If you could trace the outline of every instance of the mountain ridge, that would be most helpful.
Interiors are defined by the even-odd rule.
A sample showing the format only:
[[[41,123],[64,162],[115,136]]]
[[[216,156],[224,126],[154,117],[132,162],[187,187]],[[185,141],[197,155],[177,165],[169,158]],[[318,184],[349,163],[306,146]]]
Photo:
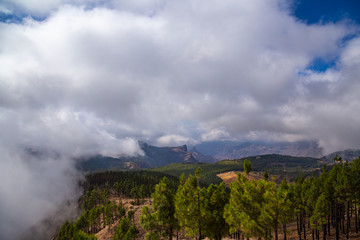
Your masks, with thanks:
[[[88,158],[85,158],[78,162],[78,169],[83,171],[120,170],[136,170],[163,166],[174,163],[214,163],[226,159],[243,159],[245,158],[254,159],[260,156],[269,155],[282,157],[280,156],[300,157],[304,157],[316,159],[324,163],[332,163],[336,154],[346,160],[350,161],[360,156],[360,149],[350,149],[342,151],[338,151],[325,156],[320,155],[321,148],[314,142],[302,142],[288,143],[284,142],[276,143],[272,143],[252,142],[241,142],[224,141],[222,142],[209,142],[205,144],[193,146],[189,152],[187,145],[183,145],[174,147],[159,147],[153,146],[144,142],[139,142],[139,145],[144,154],[143,156],[128,157],[124,156],[117,158],[99,155]]]
[[[228,159],[237,159],[245,157],[269,154],[275,154],[295,156],[304,157],[312,157],[319,158],[323,156],[323,150],[316,141],[311,141],[283,142],[264,142],[258,141],[252,142],[248,141],[244,142],[236,141],[212,141],[208,142],[203,142],[194,146],[204,155],[209,155],[217,160]]]
[[[346,150],[338,151],[334,152],[322,157],[321,160],[327,162],[333,162],[333,160],[336,155],[339,157],[340,157],[345,161],[351,161],[360,156],[360,149],[344,149]]]
[[[205,156],[195,150],[196,151],[188,151],[187,145],[183,145],[174,147],[158,147],[150,145],[144,142],[139,142],[139,146],[144,153],[144,156],[138,155],[139,156],[130,157],[122,156],[117,158],[106,156],[98,155],[82,159],[77,163],[77,168],[83,171],[112,170],[136,170],[144,168],[149,168],[154,167],[161,166],[173,163],[193,163],[205,161],[213,162],[214,161],[213,157]]]

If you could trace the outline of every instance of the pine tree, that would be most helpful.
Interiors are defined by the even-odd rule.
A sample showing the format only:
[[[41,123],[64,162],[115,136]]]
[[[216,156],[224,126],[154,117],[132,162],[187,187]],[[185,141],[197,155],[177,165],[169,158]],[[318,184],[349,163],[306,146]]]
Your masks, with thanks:
[[[303,195],[303,185],[305,181],[305,178],[303,172],[301,177],[295,180],[295,184],[293,188],[294,203],[296,215],[297,223],[297,231],[299,236],[299,240],[302,238],[303,226],[305,226],[305,209]]]
[[[115,240],[134,240],[139,232],[134,223],[131,222],[130,219],[126,218],[122,218],[118,226],[116,227],[115,232],[112,239]]]
[[[359,189],[360,183],[360,157],[357,157],[359,158],[353,160],[352,164],[351,173],[351,183],[354,201],[354,205],[355,221],[355,225],[356,233],[358,233],[359,229],[359,224],[360,224],[358,220],[359,216],[358,215],[358,210],[360,195],[360,187]]]
[[[282,223],[284,235],[284,239],[286,239],[286,225],[289,221],[293,219],[294,215],[294,209],[292,200],[288,185],[285,177],[279,186],[272,182],[267,182],[267,189],[264,196],[265,200],[264,205],[264,210],[269,214],[270,218],[268,221],[270,221],[274,231],[276,240],[278,239],[278,226]]]
[[[229,203],[225,205],[224,213],[224,217],[226,221],[229,225],[230,229],[229,228],[230,233],[235,233],[242,232],[241,223],[241,213],[243,210],[243,206],[241,202],[237,199],[241,199],[244,194],[244,181],[247,181],[247,179],[243,177],[240,173],[238,173],[237,180],[230,185],[231,192],[230,195]]]
[[[264,174],[264,180],[268,181],[267,180],[269,179],[269,175],[267,169]]]
[[[286,226],[290,221],[294,219],[295,211],[294,201],[292,191],[292,185],[288,185],[286,178],[284,178],[281,183],[277,190],[278,199],[280,200],[279,220],[283,227],[284,240],[288,239],[287,238],[287,231]]]
[[[89,235],[85,233],[81,230],[76,228],[76,224],[73,223],[67,220],[60,228],[56,240],[96,240],[97,238],[94,234]]]
[[[250,161],[247,159],[245,159],[243,167],[246,175],[248,175],[251,170],[251,161]]]
[[[329,203],[328,203],[326,195],[323,193],[317,198],[315,207],[314,212],[310,219],[311,224],[313,229],[319,230],[322,228],[324,232],[323,233],[323,239],[326,239],[326,226],[327,221],[326,217],[327,217],[329,213],[329,209],[328,207]]]
[[[320,178],[316,178],[313,176],[303,183],[303,189],[303,193],[302,193],[305,204],[305,212],[309,219],[312,230],[312,235],[314,236],[318,236],[318,231],[320,230],[321,226],[320,222],[316,222],[315,224],[311,224],[311,218],[314,214],[318,197],[319,197],[322,191],[320,182]]]
[[[224,216],[230,227],[230,232],[234,233],[235,232],[240,231],[247,237],[253,237],[269,239],[271,238],[271,226],[273,226],[273,217],[270,210],[267,206],[270,202],[273,190],[272,189],[275,185],[274,183],[263,180],[254,181],[250,181],[244,176],[239,173],[238,176],[238,180],[231,185],[231,191],[229,203],[226,206]]]
[[[226,190],[226,185],[223,181],[219,185],[215,185],[211,184],[206,190],[204,200],[204,204],[205,216],[203,221],[204,223],[204,231],[205,235],[209,237],[210,239],[221,240],[222,236],[227,234],[229,227],[225,220],[223,216],[224,214],[224,206],[228,203],[229,199],[229,195]]]
[[[202,235],[201,231],[202,229],[202,221],[205,215],[203,204],[204,193],[201,189],[199,185],[200,170],[199,167],[196,171],[195,176],[190,175],[185,181],[183,176],[181,177],[181,181],[175,196],[175,217],[178,219],[180,227],[182,227],[185,231],[187,236],[192,237],[198,236],[198,239],[200,240]]]
[[[148,206],[143,207],[141,216],[140,217],[140,221],[145,230],[152,231],[148,234],[148,238],[154,238],[156,234],[160,240],[165,237],[171,240],[173,235],[173,231],[178,227],[177,221],[174,215],[175,213],[174,192],[170,189],[168,180],[165,176],[155,188],[155,192],[151,195],[153,200],[152,207],[151,211]]]

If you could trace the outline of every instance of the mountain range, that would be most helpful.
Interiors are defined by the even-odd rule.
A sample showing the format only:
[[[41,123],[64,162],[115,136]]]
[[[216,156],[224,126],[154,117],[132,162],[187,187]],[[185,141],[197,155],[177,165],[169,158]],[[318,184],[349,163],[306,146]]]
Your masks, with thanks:
[[[139,142],[140,147],[144,154],[133,157],[127,157],[125,156],[117,158],[105,156],[98,155],[93,157],[80,160],[77,167],[83,171],[92,171],[109,169],[118,170],[134,170],[144,168],[148,168],[161,166],[173,163],[184,163],[207,162],[214,162],[215,160],[210,156],[206,156],[198,152],[195,148],[188,152],[187,146],[185,145],[174,147],[158,147],[150,145],[144,142]]]
[[[113,170],[135,170],[145,168],[149,168],[162,166],[173,163],[213,163],[225,159],[239,159],[247,157],[258,156],[270,154],[279,155],[284,155],[296,157],[308,157],[316,159],[322,162],[332,163],[333,159],[336,155],[340,156],[345,160],[351,160],[360,156],[360,150],[348,150],[336,152],[325,156],[321,155],[323,150],[316,142],[308,142],[304,141],[298,142],[274,142],[270,143],[260,142],[247,142],[225,141],[215,141],[211,142],[206,142],[193,146],[189,151],[187,145],[183,145],[174,147],[158,147],[150,145],[144,142],[139,142],[139,145],[144,154],[132,157],[128,157],[124,156],[116,158],[112,157],[99,155],[88,158],[81,159],[78,163],[77,167],[82,171]]]
[[[282,142],[259,142],[261,141],[253,142],[225,141],[211,141],[209,142],[204,142],[196,145],[196,149],[203,154],[212,156],[215,160],[230,159],[237,159],[245,157],[269,154],[275,154],[319,158],[323,156],[323,149],[319,146],[317,142],[313,141]]]
[[[342,151],[338,151],[325,156],[321,158],[322,161],[329,162],[333,162],[334,157],[337,155],[337,156],[342,158],[345,162],[345,160],[351,161],[356,158],[360,156],[360,149],[349,149]]]

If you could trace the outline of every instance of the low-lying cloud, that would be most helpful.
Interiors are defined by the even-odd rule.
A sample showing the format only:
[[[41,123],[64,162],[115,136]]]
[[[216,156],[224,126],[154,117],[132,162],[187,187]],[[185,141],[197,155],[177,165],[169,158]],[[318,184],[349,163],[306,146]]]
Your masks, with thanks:
[[[0,139],[0,200],[0,239],[15,239],[21,235],[23,231],[40,221],[49,214],[54,212],[58,206],[63,205],[65,200],[76,200],[80,193],[77,184],[81,176],[75,168],[76,159],[97,154],[103,154],[108,156],[131,155],[142,154],[136,140],[132,138],[119,139],[112,135],[102,128],[93,125],[91,116],[87,116],[86,121],[82,120],[85,116],[80,113],[76,113],[63,110],[56,112],[46,110],[29,112],[25,111],[2,112],[0,120],[0,128],[2,135]]]
[[[19,21],[0,22],[0,31],[0,139],[0,163],[1,235],[16,234],[10,226],[16,223],[24,229],[33,221],[41,218],[62,199],[72,194],[72,177],[78,175],[74,169],[74,158],[99,153],[112,156],[142,154],[136,140],[144,140],[159,145],[192,143],[221,139],[280,140],[317,140],[327,152],[360,146],[360,112],[360,81],[360,49],[359,26],[346,19],[341,22],[308,25],[292,16],[290,7],[283,1],[169,1],[116,1],[44,1],[34,5],[19,1],[3,1],[0,5],[1,15],[29,16]],[[317,58],[334,64],[320,72],[310,66]],[[39,159],[29,156],[25,149],[49,151],[57,154],[46,154]]]

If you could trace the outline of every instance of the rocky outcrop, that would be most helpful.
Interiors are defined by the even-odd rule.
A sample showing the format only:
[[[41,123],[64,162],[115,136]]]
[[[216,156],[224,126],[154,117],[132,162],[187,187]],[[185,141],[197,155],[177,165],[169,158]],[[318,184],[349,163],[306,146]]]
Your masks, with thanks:
[[[176,147],[157,147],[149,145],[143,142],[140,146],[143,151],[144,151],[145,155],[144,159],[146,163],[148,163],[150,167],[160,166],[172,163],[187,162],[185,163],[193,162],[197,162],[195,158],[193,156],[191,152],[187,152],[187,146],[185,145],[180,146]]]
[[[101,170],[135,170],[137,169],[154,167],[166,165],[172,163],[192,163],[200,161],[194,157],[192,153],[187,151],[187,146],[185,145],[180,146],[176,147],[158,147],[149,145],[143,142],[140,142],[139,145],[145,155],[141,156],[129,157],[121,157],[117,158],[104,156],[100,156],[100,155],[78,160],[77,168],[85,172],[89,171],[91,172]],[[201,154],[198,153],[196,156],[200,159],[202,159]]]

